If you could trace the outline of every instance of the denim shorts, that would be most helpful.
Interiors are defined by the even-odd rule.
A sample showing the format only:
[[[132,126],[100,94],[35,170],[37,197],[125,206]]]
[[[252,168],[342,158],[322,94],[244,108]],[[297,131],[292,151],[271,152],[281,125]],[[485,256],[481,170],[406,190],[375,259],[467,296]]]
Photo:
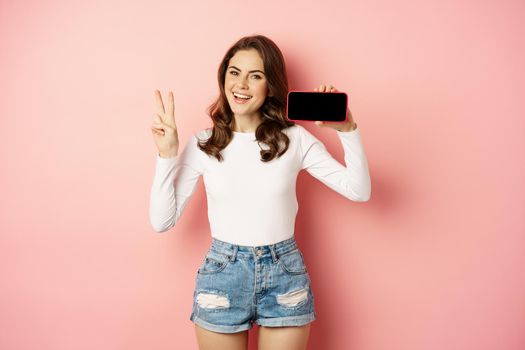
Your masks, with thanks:
[[[244,331],[252,328],[254,322],[261,326],[273,327],[292,326],[302,326],[315,320],[314,297],[309,276],[302,253],[299,249],[294,237],[274,244],[261,246],[247,246],[237,245],[218,240],[212,237],[212,243],[196,274],[192,311],[190,320],[203,328],[220,333],[232,333]]]

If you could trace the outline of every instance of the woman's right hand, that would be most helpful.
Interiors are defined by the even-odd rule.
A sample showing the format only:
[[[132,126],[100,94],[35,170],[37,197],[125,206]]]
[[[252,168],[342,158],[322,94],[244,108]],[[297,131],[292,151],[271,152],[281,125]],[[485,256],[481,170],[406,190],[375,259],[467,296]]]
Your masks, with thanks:
[[[154,139],[159,152],[160,156],[164,158],[170,158],[176,156],[178,153],[179,143],[176,124],[175,125],[174,106],[174,100],[173,93],[169,90],[168,97],[168,103],[167,110],[165,110],[160,91],[155,89],[155,95],[157,107],[157,112],[153,116],[153,122],[151,127]]]

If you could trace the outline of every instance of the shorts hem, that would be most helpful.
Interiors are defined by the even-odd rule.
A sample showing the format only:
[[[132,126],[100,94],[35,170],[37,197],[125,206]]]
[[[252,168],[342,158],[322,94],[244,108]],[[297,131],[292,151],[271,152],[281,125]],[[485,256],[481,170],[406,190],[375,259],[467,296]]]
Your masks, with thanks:
[[[254,326],[250,323],[247,323],[235,326],[219,325],[212,324],[201,319],[196,316],[190,316],[190,320],[194,323],[208,330],[220,333],[235,333],[251,329]]]
[[[304,315],[298,316],[293,316],[273,318],[260,318],[254,321],[255,323],[261,326],[272,327],[295,326],[302,326],[314,321],[316,319],[314,311],[312,313]]]

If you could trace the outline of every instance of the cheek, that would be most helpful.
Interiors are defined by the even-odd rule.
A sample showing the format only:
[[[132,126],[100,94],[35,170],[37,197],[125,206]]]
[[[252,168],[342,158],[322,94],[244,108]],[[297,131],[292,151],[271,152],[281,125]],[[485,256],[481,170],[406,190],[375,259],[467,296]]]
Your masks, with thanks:
[[[266,84],[261,84],[257,86],[256,85],[255,90],[256,90],[258,95],[266,95],[268,92],[268,88]]]

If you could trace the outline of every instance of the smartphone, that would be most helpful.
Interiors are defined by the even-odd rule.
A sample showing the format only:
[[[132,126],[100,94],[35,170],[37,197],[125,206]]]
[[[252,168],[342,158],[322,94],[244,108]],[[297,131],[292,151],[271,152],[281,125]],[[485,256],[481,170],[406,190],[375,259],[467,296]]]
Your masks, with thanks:
[[[347,119],[348,99],[347,94],[343,92],[327,92],[305,91],[298,91],[294,90],[288,92],[287,98],[286,117],[290,120],[323,121],[343,122]]]

